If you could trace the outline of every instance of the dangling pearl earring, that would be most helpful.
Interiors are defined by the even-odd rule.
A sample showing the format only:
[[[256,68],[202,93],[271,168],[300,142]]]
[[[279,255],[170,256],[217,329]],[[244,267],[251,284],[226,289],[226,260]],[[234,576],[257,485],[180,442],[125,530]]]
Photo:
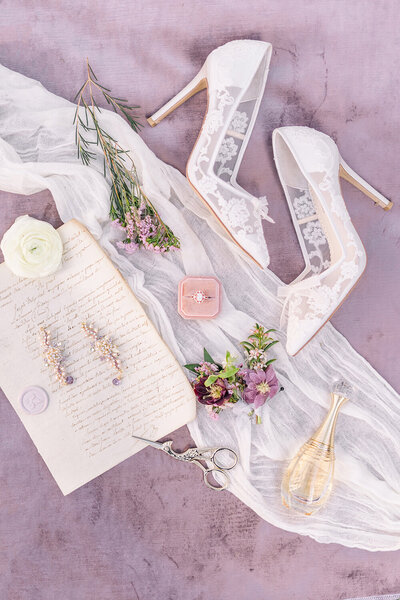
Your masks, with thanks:
[[[91,338],[91,351],[99,354],[101,360],[106,360],[115,371],[117,376],[112,380],[113,385],[119,385],[121,382],[123,372],[118,358],[119,352],[117,347],[109,338],[109,336],[98,336],[98,330],[94,328],[93,324],[82,322],[81,328],[85,335],[87,337]]]
[[[64,359],[60,347],[62,343],[58,343],[56,346],[52,345],[50,333],[46,328],[42,327],[40,329],[40,338],[42,349],[42,354],[45,366],[51,368],[54,372],[58,381],[63,385],[71,385],[74,381],[72,376],[66,374],[62,363]]]

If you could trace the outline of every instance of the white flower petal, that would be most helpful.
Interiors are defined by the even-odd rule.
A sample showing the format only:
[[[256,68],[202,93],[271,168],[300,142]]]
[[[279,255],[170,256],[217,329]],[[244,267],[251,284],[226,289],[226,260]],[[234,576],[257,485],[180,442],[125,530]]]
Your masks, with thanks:
[[[20,277],[32,278],[45,277],[55,272],[59,267],[61,262],[63,247],[60,235],[50,224],[33,218],[27,215],[16,218],[14,223],[4,235],[0,245],[6,265],[16,275]]]

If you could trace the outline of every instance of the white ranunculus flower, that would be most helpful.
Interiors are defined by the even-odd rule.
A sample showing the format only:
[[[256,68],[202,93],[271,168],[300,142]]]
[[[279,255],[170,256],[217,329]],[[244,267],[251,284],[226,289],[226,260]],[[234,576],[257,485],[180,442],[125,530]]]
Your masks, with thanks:
[[[1,242],[0,246],[4,256],[5,263],[12,272],[19,277],[32,278],[45,277],[55,272],[61,264],[63,245],[60,235],[49,223],[24,215],[16,219],[14,224],[6,231]]]

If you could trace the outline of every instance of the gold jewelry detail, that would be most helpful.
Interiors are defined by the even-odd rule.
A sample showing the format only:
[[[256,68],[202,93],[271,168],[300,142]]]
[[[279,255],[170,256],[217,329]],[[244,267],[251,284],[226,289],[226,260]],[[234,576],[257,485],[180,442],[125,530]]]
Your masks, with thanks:
[[[72,376],[65,373],[65,370],[62,364],[63,360],[62,352],[60,348],[61,344],[59,342],[56,346],[52,345],[50,333],[46,328],[42,327],[40,329],[40,338],[42,349],[42,354],[45,366],[50,367],[54,372],[58,381],[63,385],[68,385],[72,384],[74,380]]]
[[[119,385],[121,382],[123,372],[120,364],[120,360],[118,359],[119,353],[117,346],[110,340],[109,336],[99,336],[98,331],[93,325],[86,322],[81,323],[82,332],[84,332],[85,336],[91,338],[91,351],[96,352],[100,355],[100,359],[108,362],[116,371],[117,376],[112,381],[113,385]]]

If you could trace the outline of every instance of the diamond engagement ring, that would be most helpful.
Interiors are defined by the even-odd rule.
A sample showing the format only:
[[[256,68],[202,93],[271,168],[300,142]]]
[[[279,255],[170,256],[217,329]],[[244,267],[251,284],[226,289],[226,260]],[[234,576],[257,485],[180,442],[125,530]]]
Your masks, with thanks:
[[[211,297],[207,295],[205,291],[201,290],[197,290],[190,296],[189,297],[195,302],[199,304],[200,304],[211,299]]]
[[[215,277],[209,276],[186,276],[179,282],[178,291],[178,312],[183,319],[212,319],[219,315],[221,303],[221,284]]]

